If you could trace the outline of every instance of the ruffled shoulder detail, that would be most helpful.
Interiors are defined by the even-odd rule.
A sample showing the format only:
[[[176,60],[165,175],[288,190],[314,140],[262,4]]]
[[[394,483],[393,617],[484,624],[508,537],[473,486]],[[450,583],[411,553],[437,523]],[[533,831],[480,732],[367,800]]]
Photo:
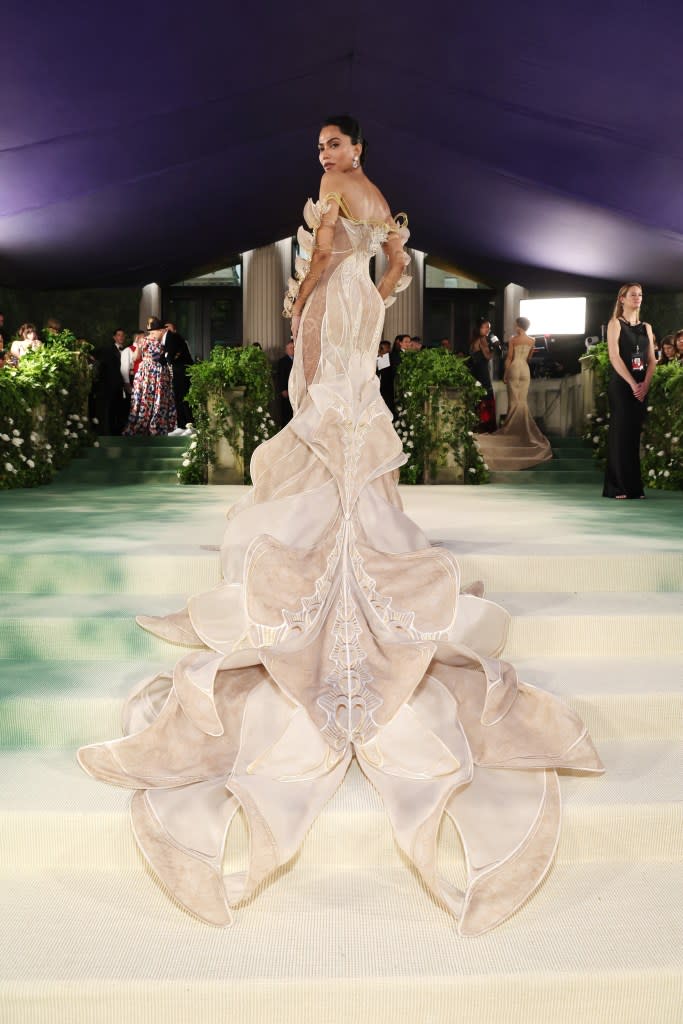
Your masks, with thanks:
[[[404,256],[405,263],[402,274],[395,286],[392,292],[384,301],[385,308],[388,308],[395,303],[398,294],[408,288],[412,281],[412,276],[407,272],[411,262],[411,256],[405,251]],[[405,212],[401,212],[394,217],[394,226],[392,230],[397,233],[402,244],[405,248],[411,233],[408,228],[408,217]]]

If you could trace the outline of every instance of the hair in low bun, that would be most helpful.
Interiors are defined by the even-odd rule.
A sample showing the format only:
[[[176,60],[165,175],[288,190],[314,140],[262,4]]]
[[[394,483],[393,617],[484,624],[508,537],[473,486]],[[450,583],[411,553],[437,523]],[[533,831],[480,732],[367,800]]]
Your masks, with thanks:
[[[338,127],[343,134],[349,136],[353,145],[362,144],[362,149],[360,159],[361,167],[365,164],[367,149],[367,142],[364,136],[359,122],[354,118],[346,114],[340,115],[331,115],[326,117],[322,123],[321,128],[334,125]]]

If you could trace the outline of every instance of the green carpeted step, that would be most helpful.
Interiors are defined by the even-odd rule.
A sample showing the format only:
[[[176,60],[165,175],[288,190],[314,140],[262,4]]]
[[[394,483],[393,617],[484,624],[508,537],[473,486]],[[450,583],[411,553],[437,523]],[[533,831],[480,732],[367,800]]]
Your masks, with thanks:
[[[125,697],[143,679],[172,668],[178,649],[165,644],[157,658],[146,660],[8,660],[0,662],[0,748],[75,748],[84,744],[115,738],[120,735],[121,710]],[[596,742],[620,739],[670,740],[683,738],[683,687],[681,683],[680,658],[573,658],[549,657],[515,661],[520,679],[556,694],[580,715]]]
[[[508,594],[497,601],[513,611],[505,656],[511,659],[549,654],[568,655],[576,653],[620,656],[650,654],[665,656],[683,653],[683,614],[681,610],[681,595],[651,594],[647,596],[648,615],[643,612],[644,597],[639,594],[570,594],[552,595],[540,594]],[[34,657],[39,659],[68,657],[69,650],[76,659],[111,658],[118,656],[150,658],[159,654],[161,642],[145,634],[132,622],[133,611],[146,614],[163,614],[182,606],[182,600],[158,596],[145,598],[144,594],[124,601],[121,596],[103,599],[101,610],[96,608],[96,597],[70,599],[67,607],[63,597],[17,595],[0,601],[0,606],[9,612],[0,635],[0,658]]]
[[[165,892],[143,871],[124,873],[73,870],[7,880],[3,888],[3,930],[0,936],[1,998],[6,1020],[46,1024],[216,1024],[220,1021],[339,1024],[417,1022],[440,1024],[576,1024],[585,1021],[594,1024],[674,1024],[680,1009],[680,875],[677,866],[658,863],[557,864],[531,901],[496,931],[475,939],[459,938],[453,920],[429,895],[414,873],[402,864],[379,872],[372,866],[351,871],[331,863],[315,870],[295,860],[244,907],[236,908],[236,925],[223,929],[209,927],[169,903]]]
[[[528,469],[515,472],[510,470],[490,471],[490,482],[494,484],[510,484],[528,486],[547,486],[551,484],[591,484],[595,487],[601,486],[603,473],[596,468],[588,468],[580,470],[570,470],[564,471],[555,467],[554,464],[549,464],[549,468],[543,471],[536,469]]]
[[[130,790],[105,786],[87,777],[77,764],[73,751],[5,751],[0,754],[0,848],[5,851],[0,872],[4,878],[27,874],[37,875],[67,869],[121,871],[143,870],[131,833],[128,812]],[[683,815],[679,787],[683,756],[679,742],[602,742],[599,749],[607,773],[602,776],[561,776],[564,813],[562,835],[557,857],[559,863],[583,863],[593,861],[672,861],[683,855]],[[354,868],[376,864],[378,871],[400,860],[380,797],[354,762],[337,792],[314,824],[297,858],[303,866],[320,867],[329,863]],[[249,835],[243,821],[231,837],[228,857],[236,866],[248,855]],[[442,849],[459,850],[454,827],[443,825]]]
[[[0,551],[0,592],[31,594],[121,593],[194,594],[211,588],[220,582],[220,552],[197,546],[189,546],[186,550],[169,547],[152,554],[147,546],[141,553],[87,551],[79,553],[58,552],[39,554]],[[466,554],[459,556],[456,551],[464,584],[483,579],[488,591],[683,591],[683,553],[635,553],[631,555],[580,555]]]
[[[591,471],[595,468],[592,460],[578,457],[573,454],[567,455],[563,454],[549,461],[542,463],[530,470],[532,472],[546,472],[553,470],[565,472],[586,470]]]
[[[133,467],[112,470],[100,465],[94,466],[72,466],[63,471],[62,480],[64,484],[84,486],[109,488],[127,485],[178,484],[177,471],[179,467],[138,469]]]

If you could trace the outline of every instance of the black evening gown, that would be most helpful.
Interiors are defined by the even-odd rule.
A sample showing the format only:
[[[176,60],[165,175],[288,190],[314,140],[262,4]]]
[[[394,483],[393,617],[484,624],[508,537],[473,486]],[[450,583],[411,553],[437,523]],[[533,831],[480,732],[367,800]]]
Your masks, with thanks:
[[[640,436],[646,412],[646,403],[636,399],[629,385],[612,368],[608,388],[608,396],[610,411],[610,423],[608,437],[608,453],[603,496],[613,498],[624,495],[628,498],[640,498],[644,496],[640,464]],[[619,352],[624,363],[635,380],[642,383],[646,374],[649,349],[649,340],[645,324],[630,325],[620,320]]]

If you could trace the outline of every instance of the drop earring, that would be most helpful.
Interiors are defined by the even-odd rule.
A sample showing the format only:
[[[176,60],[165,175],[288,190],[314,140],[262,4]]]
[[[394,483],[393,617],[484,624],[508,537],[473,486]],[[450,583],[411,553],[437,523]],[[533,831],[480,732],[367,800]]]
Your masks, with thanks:
[[[359,164],[359,160],[357,156],[354,156],[352,163],[353,169],[358,168]]]

